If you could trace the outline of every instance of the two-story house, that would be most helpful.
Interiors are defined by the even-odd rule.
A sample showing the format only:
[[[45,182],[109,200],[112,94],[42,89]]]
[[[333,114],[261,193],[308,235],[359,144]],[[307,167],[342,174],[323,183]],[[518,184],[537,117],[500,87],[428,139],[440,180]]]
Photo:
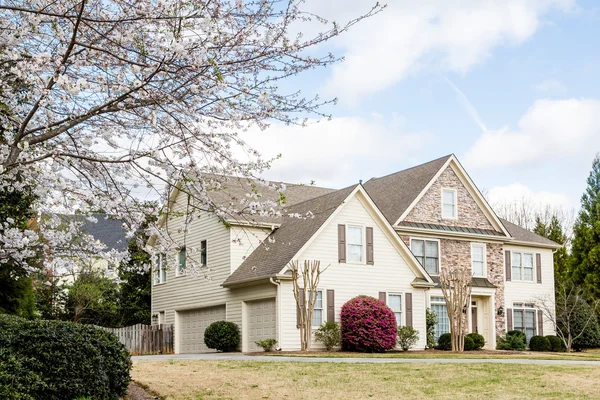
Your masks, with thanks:
[[[417,348],[426,347],[426,308],[432,309],[437,314],[436,337],[450,330],[445,304],[439,284],[439,272],[454,265],[468,265],[472,271],[472,295],[468,312],[469,331],[481,333],[486,341],[486,348],[495,348],[496,337],[512,329],[522,330],[529,336],[554,333],[552,324],[535,307],[535,298],[554,296],[553,253],[560,245],[498,218],[453,154],[403,171],[338,190],[289,184],[286,191],[287,213],[298,215],[312,214],[311,218],[261,216],[252,221],[231,219],[224,223],[209,212],[188,227],[186,241],[195,243],[202,250],[193,256],[212,271],[209,280],[187,275],[180,254],[161,255],[156,263],[152,297],[152,311],[156,323],[175,323],[175,350],[180,353],[208,351],[203,342],[203,330],[215,320],[229,320],[238,324],[242,332],[242,351],[257,351],[255,341],[274,337],[282,350],[300,349],[296,307],[288,266],[291,260],[319,260],[327,269],[322,273],[313,322],[315,328],[329,320],[339,321],[341,305],[353,297],[363,294],[379,298],[394,311],[399,325],[411,325],[420,332]],[[184,193],[174,189],[169,204],[173,210],[184,211],[188,200]],[[238,191],[241,196],[250,190],[251,182],[234,179],[227,190]],[[175,213],[164,221],[164,228],[179,226],[182,215]],[[171,232],[173,237],[185,233]]]

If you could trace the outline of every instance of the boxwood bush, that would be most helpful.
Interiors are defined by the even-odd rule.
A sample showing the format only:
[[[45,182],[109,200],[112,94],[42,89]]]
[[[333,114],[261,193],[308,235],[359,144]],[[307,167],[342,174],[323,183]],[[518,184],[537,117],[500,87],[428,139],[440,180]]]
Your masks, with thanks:
[[[529,346],[529,347],[531,351],[535,351],[546,352],[551,350],[551,346],[550,342],[548,338],[543,336],[534,336],[530,339]]]
[[[207,347],[222,352],[229,352],[237,350],[240,343],[240,332],[239,327],[235,323],[228,321],[217,321],[210,324],[206,329],[204,335],[204,340]]]
[[[130,378],[131,361],[128,351],[113,334],[92,326],[59,321],[29,320],[0,314],[0,398],[30,400],[28,399],[69,400],[80,397],[92,397],[99,400],[114,399],[125,394]]]
[[[566,348],[563,341],[557,336],[553,335],[548,335],[545,337],[549,340],[550,346],[550,351],[555,352],[562,352],[566,351]]]
[[[350,300],[343,305],[341,311],[341,321],[342,349],[349,351],[372,352],[380,352],[393,349],[396,344],[396,339],[397,331],[396,320],[393,311],[381,301],[369,296],[359,296]]]
[[[435,349],[442,350],[450,350],[452,349],[451,338],[451,334],[449,333],[443,333],[438,339],[438,344]]]
[[[497,350],[513,350],[524,351],[526,348],[526,335],[522,331],[512,330],[506,333],[506,337],[499,337],[497,343]]]
[[[483,336],[480,334],[474,332],[466,335],[466,337],[469,337],[473,342],[473,348],[470,350],[479,350],[483,348],[485,344],[485,340]],[[465,342],[465,350],[468,350],[466,344]]]

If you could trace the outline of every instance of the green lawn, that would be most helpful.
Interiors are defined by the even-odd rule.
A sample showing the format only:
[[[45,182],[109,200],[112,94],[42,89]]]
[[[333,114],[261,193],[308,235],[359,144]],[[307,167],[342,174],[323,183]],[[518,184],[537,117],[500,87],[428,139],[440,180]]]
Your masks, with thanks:
[[[563,360],[579,360],[600,361],[600,349],[593,349],[585,352],[571,353],[531,352],[505,352],[499,351],[465,352],[461,354],[444,351],[421,351],[399,352],[376,353],[372,354],[366,353],[342,352],[315,352],[305,353],[297,352],[281,353],[277,352],[267,353],[261,353],[261,355],[275,356],[306,357],[333,358],[400,358],[415,359],[420,358],[443,359],[455,358],[474,359],[492,359],[496,358],[519,359]]]
[[[213,361],[144,361],[135,361],[132,372],[133,379],[167,399],[220,400],[285,399],[320,399],[324,400],[345,399],[504,399],[595,399],[600,391],[600,367],[493,364],[373,364]]]

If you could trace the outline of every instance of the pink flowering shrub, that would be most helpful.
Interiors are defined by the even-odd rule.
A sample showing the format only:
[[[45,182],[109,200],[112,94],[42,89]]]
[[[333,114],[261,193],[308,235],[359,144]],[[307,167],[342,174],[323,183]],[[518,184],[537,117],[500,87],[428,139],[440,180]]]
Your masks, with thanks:
[[[391,309],[382,302],[372,297],[362,295],[354,298],[345,303],[341,310],[341,319],[342,349],[348,351],[373,352],[382,352],[394,348],[396,344],[397,329],[395,316]]]

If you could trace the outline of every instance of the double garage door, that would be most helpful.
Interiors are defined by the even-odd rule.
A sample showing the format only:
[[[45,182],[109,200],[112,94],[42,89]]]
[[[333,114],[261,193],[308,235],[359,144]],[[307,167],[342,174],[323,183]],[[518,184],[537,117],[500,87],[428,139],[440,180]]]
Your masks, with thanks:
[[[226,320],[226,309],[224,305],[220,306],[179,312],[180,341],[179,348],[179,353],[194,353],[207,352],[212,350],[207,348],[204,342],[204,331],[213,322],[222,320]],[[246,315],[247,321],[246,326],[247,332],[242,332],[246,339],[247,347],[247,351],[262,351],[254,342],[269,338],[276,338],[276,313],[275,298],[254,301],[246,302]]]

